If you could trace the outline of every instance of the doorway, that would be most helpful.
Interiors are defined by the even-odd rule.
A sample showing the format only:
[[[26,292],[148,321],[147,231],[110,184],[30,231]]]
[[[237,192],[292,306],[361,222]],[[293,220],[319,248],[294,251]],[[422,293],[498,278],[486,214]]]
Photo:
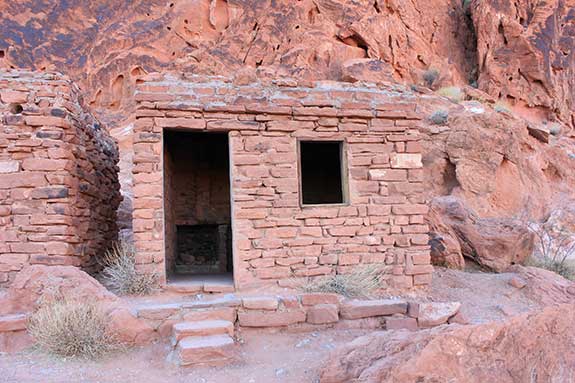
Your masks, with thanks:
[[[212,279],[233,279],[233,267],[232,244],[229,162],[229,145],[227,133],[205,133],[165,130],[164,135],[164,206],[166,275],[169,283],[185,280],[200,282]]]

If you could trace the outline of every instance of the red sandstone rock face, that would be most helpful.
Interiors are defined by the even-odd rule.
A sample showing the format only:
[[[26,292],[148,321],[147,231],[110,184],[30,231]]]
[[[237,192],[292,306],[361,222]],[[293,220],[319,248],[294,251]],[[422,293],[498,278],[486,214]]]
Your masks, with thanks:
[[[472,2],[472,16],[477,34],[477,52],[479,71],[478,86],[496,98],[508,98],[513,102],[518,101],[520,105],[536,106],[558,114],[564,120],[572,123],[575,95],[575,0],[536,2],[522,0],[513,2],[476,0]]]
[[[414,1],[410,2],[371,0],[270,1],[254,0],[232,1],[221,0],[133,1],[130,7],[108,0],[85,2],[77,0],[62,2],[53,0],[41,4],[31,1],[0,1],[0,68],[12,66],[63,71],[81,83],[92,103],[107,119],[122,118],[133,105],[131,98],[135,81],[141,74],[162,69],[181,69],[195,73],[229,75],[243,68],[249,68],[263,76],[287,75],[305,79],[396,81],[421,84],[423,72],[430,68],[438,69],[439,77],[435,84],[465,84],[478,80],[479,87],[494,96],[510,96],[522,103],[549,109],[567,120],[573,112],[573,17],[573,0],[547,2],[543,5],[523,0],[513,6],[494,0],[474,2],[466,8],[459,0]]]
[[[330,358],[321,375],[321,383],[354,382],[464,382],[468,383],[493,382],[509,383],[522,382],[575,382],[575,373],[572,367],[575,363],[575,333],[572,328],[575,317],[575,305],[548,307],[539,313],[520,316],[503,323],[490,323],[472,326],[445,326],[417,332],[397,331],[377,332],[357,339],[335,351]]]

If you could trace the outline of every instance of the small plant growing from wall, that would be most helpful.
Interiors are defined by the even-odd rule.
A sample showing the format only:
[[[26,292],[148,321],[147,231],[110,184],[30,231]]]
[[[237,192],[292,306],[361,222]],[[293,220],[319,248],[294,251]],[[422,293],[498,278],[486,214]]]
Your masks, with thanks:
[[[506,113],[510,114],[511,113],[511,109],[509,105],[506,103],[502,101],[496,102],[493,108],[496,112],[501,113]]]
[[[553,123],[549,125],[549,131],[551,135],[555,136],[559,136],[561,133],[562,129],[560,124],[556,123]]]
[[[55,356],[93,359],[101,357],[113,351],[119,350],[121,346],[113,334],[109,332],[107,327],[108,319],[104,312],[94,303],[90,302],[71,301],[61,298],[52,301],[43,303],[40,307],[30,318],[28,325],[28,330],[35,340],[39,349]]]
[[[444,110],[436,110],[429,118],[429,120],[432,124],[437,125],[446,125],[448,121],[449,115],[448,111]]]
[[[101,281],[107,288],[120,295],[145,295],[149,294],[159,286],[159,278],[157,274],[142,273],[138,271],[136,267],[135,252],[134,246],[126,242],[118,242],[113,245],[105,254],[101,261],[103,268],[101,275]]]
[[[427,87],[431,88],[439,76],[439,71],[435,69],[427,69],[423,74],[423,78],[424,82]]]

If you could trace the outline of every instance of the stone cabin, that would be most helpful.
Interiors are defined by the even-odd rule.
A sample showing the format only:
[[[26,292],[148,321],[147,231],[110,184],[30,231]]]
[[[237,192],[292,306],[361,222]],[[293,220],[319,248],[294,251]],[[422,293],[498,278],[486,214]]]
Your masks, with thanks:
[[[115,142],[93,116],[86,111],[78,89],[67,77],[57,74],[9,71],[0,73],[0,287],[8,285],[24,266],[34,264],[79,266],[90,272],[97,269],[96,256],[103,253],[117,237],[116,212],[120,199],[118,176],[118,150]]]
[[[134,160],[133,173],[133,227],[138,266],[142,272],[157,272],[165,283],[215,277],[232,280],[236,289],[272,284],[287,285],[296,278],[342,273],[365,264],[377,264],[384,269],[389,285],[404,287],[429,284],[432,274],[425,217],[428,210],[423,191],[423,168],[418,124],[421,119],[414,96],[400,89],[329,82],[302,85],[288,80],[246,84],[219,77],[151,74],[139,81],[135,97],[137,106],[133,137]]]

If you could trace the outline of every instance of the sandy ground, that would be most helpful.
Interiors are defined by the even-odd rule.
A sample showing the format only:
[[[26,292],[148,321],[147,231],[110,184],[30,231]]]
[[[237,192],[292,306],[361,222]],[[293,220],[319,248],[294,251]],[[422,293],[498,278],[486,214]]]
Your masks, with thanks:
[[[293,383],[316,382],[318,372],[329,352],[337,346],[365,334],[368,330],[324,330],[320,332],[302,333],[264,333],[252,331],[241,334],[245,342],[240,346],[242,363],[218,368],[179,368],[165,361],[170,348],[165,344],[158,344],[119,355],[97,362],[73,360],[65,361],[59,360],[34,352],[29,352],[16,355],[0,357],[0,382],[13,383],[52,383],[75,382],[106,383],[213,383],[233,382],[238,383],[265,383],[272,382]]]
[[[372,330],[341,330],[325,329],[314,332],[296,332],[242,331],[241,336],[244,342],[239,348],[242,362],[218,368],[178,368],[165,361],[170,349],[167,342],[123,353],[98,362],[91,362],[75,360],[62,361],[34,352],[0,356],[0,382],[36,383],[77,382],[104,383],[112,382],[131,383],[141,382],[160,383],[221,383],[225,382],[244,383],[274,382],[299,383],[316,382],[319,370],[332,349]],[[524,289],[518,289],[509,284],[509,280],[517,275],[510,273],[496,274],[477,272],[466,272],[437,268],[430,289],[413,292],[403,297],[426,301],[462,301],[462,311],[472,324],[503,320],[508,317],[539,308],[541,304],[526,294]]]

